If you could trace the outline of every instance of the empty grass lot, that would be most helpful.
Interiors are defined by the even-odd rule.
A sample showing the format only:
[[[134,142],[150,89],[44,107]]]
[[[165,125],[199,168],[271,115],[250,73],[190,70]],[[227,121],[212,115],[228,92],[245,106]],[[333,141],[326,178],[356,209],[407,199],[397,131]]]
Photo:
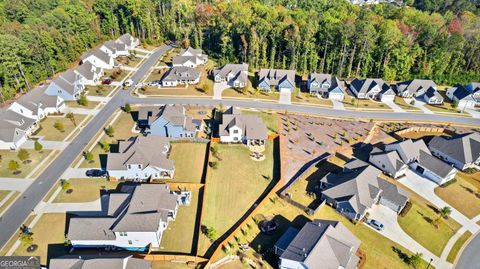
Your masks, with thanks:
[[[215,228],[219,237],[223,234],[236,222],[241,218],[267,188],[271,184],[278,179],[279,173],[279,163],[278,152],[274,152],[274,146],[272,141],[268,141],[265,152],[266,158],[264,161],[260,162],[253,161],[249,156],[250,152],[244,145],[233,145],[217,144],[221,161],[218,162],[218,169],[209,168],[208,175],[206,181],[202,225]],[[199,255],[204,255],[210,244],[209,239],[201,235],[199,250]],[[210,161],[214,161],[215,157],[211,157]]]
[[[35,135],[43,137],[44,140],[51,141],[62,141],[76,128],[75,124],[79,124],[85,119],[85,115],[74,114],[74,121],[68,119],[64,116],[58,117],[60,116],[50,116],[44,119],[40,122],[41,130]],[[62,124],[64,128],[62,132],[54,127],[56,121]]]
[[[188,206],[179,206],[177,216],[175,221],[170,222],[168,226],[166,231],[164,232],[160,247],[161,251],[170,252],[190,254],[192,251],[194,235],[197,231],[195,226],[197,218],[198,201],[199,195],[199,190],[192,190],[192,195],[191,204]]]
[[[68,249],[64,246],[65,238],[65,231],[66,215],[58,213],[47,213],[49,214],[44,214],[32,229],[33,235],[33,244],[38,244],[38,249],[30,253],[26,251],[27,245],[22,245],[14,252],[13,256],[40,256],[42,265],[47,265],[47,261],[52,258],[64,255],[68,253]]]
[[[46,158],[51,151],[49,150],[36,151],[32,149],[25,150],[29,153],[28,161],[24,163],[17,158],[18,151],[6,150],[0,150],[1,161],[0,164],[0,177],[24,178],[42,161]],[[8,165],[11,160],[17,161],[20,166],[19,171],[21,173],[12,173],[12,171],[8,170]]]
[[[461,226],[451,218],[447,220],[442,219],[437,229],[432,223],[432,222],[440,216],[435,210],[432,205],[418,197],[412,196],[410,199],[412,206],[405,217],[399,216],[398,221],[403,230],[415,240],[434,254],[440,256],[444,248],[448,241]]]
[[[207,148],[207,143],[171,143],[171,150],[168,158],[174,161],[175,168],[175,172],[173,180],[175,182],[179,182],[200,183],[201,181],[205,164],[205,156]]]
[[[480,189],[478,180],[480,180],[480,172],[473,174],[469,174],[458,172],[456,176],[456,182],[453,183],[445,187],[438,187],[435,189],[435,193],[446,202],[466,216],[472,218],[480,214],[480,195],[479,193]]]
[[[61,190],[59,194],[55,198],[52,203],[74,203],[91,202],[96,200],[100,198],[100,194],[102,190],[115,190],[119,182],[113,181],[109,181],[103,178],[88,178],[83,179],[69,179],[70,185],[69,189],[73,189],[73,192],[67,195],[66,190]]]
[[[472,233],[468,231],[466,231],[455,243],[450,252],[447,258],[447,261],[451,263],[454,263],[455,259],[456,259],[458,254],[462,247],[466,242],[472,235]]]

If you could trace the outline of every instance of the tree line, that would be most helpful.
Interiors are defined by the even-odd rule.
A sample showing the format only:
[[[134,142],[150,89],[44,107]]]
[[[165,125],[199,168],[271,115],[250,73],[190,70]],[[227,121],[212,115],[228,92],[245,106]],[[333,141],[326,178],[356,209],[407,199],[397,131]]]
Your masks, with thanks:
[[[0,0],[0,98],[8,99],[18,92],[25,91],[33,84],[65,69],[84,52],[104,40],[129,32],[152,44],[172,40],[187,46],[202,48],[221,65],[226,63],[248,62],[251,69],[266,68],[295,68],[300,75],[313,71],[331,73],[345,78],[358,77],[383,77],[386,81],[405,80],[415,78],[430,78],[441,84],[463,83],[480,80],[480,20],[478,4],[476,0],[407,0],[404,6],[382,4],[363,7],[352,5],[347,1],[309,0],[233,0],[229,1],[169,0],[22,0],[14,1]]]

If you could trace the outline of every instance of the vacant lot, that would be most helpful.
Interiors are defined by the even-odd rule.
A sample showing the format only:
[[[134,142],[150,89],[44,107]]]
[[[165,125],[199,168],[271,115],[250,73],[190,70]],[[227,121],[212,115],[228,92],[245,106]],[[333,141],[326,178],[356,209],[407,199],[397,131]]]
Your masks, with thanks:
[[[76,125],[80,124],[84,120],[86,116],[82,115],[74,114],[74,119],[68,119],[64,116],[50,116],[44,119],[40,123],[41,129],[36,134],[36,136],[41,136],[44,140],[63,141],[76,127]],[[63,129],[58,129],[53,126],[58,122],[63,126]]]
[[[35,251],[30,253],[26,251],[27,245],[22,245],[14,252],[14,256],[40,256],[42,265],[47,265],[47,261],[52,258],[64,255],[68,253],[68,249],[64,246],[65,240],[65,231],[66,215],[57,213],[53,214],[48,212],[48,214],[44,214],[32,229],[33,235],[33,244],[38,244],[38,249]]]
[[[456,182],[451,184],[446,187],[437,187],[434,192],[441,198],[456,209],[466,216],[472,218],[480,214],[480,203],[479,184],[475,184],[476,181],[480,180],[480,172],[473,174],[466,174],[458,171],[456,178]]]
[[[192,190],[192,198],[190,206],[179,206],[176,220],[169,223],[167,230],[164,232],[160,247],[160,251],[191,254],[194,241],[194,235],[198,232],[195,225],[199,216],[197,214],[199,194],[199,190]]]
[[[171,143],[171,149],[169,159],[173,159],[175,167],[174,182],[183,182],[200,183],[202,178],[203,172],[205,165],[205,156],[207,147],[207,143]]]
[[[42,161],[46,158],[51,151],[49,150],[36,151],[32,149],[27,150],[29,157],[25,162],[20,161],[18,157],[18,151],[6,150],[0,150],[1,161],[0,164],[0,177],[5,177],[24,178]],[[11,160],[16,161],[20,167],[17,172],[13,172],[8,169],[9,164]]]
[[[460,227],[460,225],[452,219],[444,220],[442,217],[437,228],[434,224],[436,219],[440,218],[440,216],[437,212],[437,210],[434,206],[420,198],[414,196],[409,199],[413,206],[404,217],[399,216],[398,221],[403,230],[419,243],[436,255],[440,256],[444,247],[450,239]]]
[[[69,179],[70,186],[67,188],[73,190],[69,195],[65,190],[61,190],[52,203],[73,203],[90,202],[99,199],[102,191],[115,190],[119,182],[113,181],[109,181],[105,179],[101,178],[87,178],[83,179]]]
[[[218,169],[209,168],[209,173],[206,180],[206,189],[202,225],[215,228],[219,236],[223,234],[237,221],[238,221],[255,202],[260,195],[266,190],[268,186],[278,179],[279,175],[279,157],[274,146],[272,141],[269,141],[265,151],[266,159],[261,162],[254,161],[250,158],[248,149],[243,145],[229,145],[217,144],[219,152],[219,156],[222,160],[218,162]],[[202,235],[199,250],[199,255],[203,255],[211,243],[206,237]],[[215,157],[211,157],[211,161],[215,161]]]

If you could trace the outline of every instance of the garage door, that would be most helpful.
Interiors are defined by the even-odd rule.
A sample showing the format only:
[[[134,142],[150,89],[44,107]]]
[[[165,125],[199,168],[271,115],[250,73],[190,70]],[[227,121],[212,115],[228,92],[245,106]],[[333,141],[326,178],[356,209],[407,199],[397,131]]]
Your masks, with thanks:
[[[385,102],[386,101],[394,101],[395,96],[393,95],[384,95],[386,96],[382,96],[381,101]]]

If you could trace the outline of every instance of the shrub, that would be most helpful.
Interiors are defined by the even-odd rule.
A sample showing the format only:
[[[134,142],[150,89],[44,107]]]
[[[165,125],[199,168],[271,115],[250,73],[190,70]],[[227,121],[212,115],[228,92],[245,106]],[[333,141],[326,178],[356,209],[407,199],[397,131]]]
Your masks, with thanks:
[[[78,100],[77,101],[78,104],[82,106],[86,106],[88,105],[88,101],[86,96],[85,94],[81,94]]]
[[[37,151],[41,151],[43,149],[43,145],[39,142],[37,141],[39,140],[35,140],[34,147],[35,150]]]
[[[93,160],[93,154],[90,152],[85,152],[84,155],[86,160],[89,161]]]
[[[74,125],[75,127],[76,125],[76,123],[74,114],[71,112],[66,114],[66,118],[70,120]]]
[[[212,162],[209,162],[209,166],[213,169],[217,169],[218,167],[218,162],[214,161],[210,161]]]
[[[8,165],[8,170],[9,170],[13,173],[19,170],[20,168],[20,166],[18,162],[14,160],[10,160],[10,161]]]
[[[451,180],[440,185],[440,187],[444,188],[449,186],[449,185],[453,184],[458,180],[455,178]]]
[[[405,217],[406,215],[412,207],[412,203],[409,201],[408,200],[405,206],[402,210],[399,215],[402,217]]]
[[[114,132],[114,128],[112,126],[108,126],[106,130],[105,129],[106,134],[110,137],[113,137]]]
[[[70,188],[71,184],[68,180],[63,179],[62,178],[60,182],[62,189],[62,190],[66,190]]]
[[[130,104],[127,103],[123,108],[124,112],[129,113],[131,112],[131,108]]]
[[[57,121],[54,123],[54,128],[61,132],[64,132],[64,126],[61,122]]]
[[[106,152],[110,151],[110,144],[107,142],[101,142],[100,145],[101,143],[101,148]]]
[[[17,155],[18,158],[23,162],[24,162],[29,159],[30,155],[29,157],[29,153],[28,151],[24,149],[20,149]]]

